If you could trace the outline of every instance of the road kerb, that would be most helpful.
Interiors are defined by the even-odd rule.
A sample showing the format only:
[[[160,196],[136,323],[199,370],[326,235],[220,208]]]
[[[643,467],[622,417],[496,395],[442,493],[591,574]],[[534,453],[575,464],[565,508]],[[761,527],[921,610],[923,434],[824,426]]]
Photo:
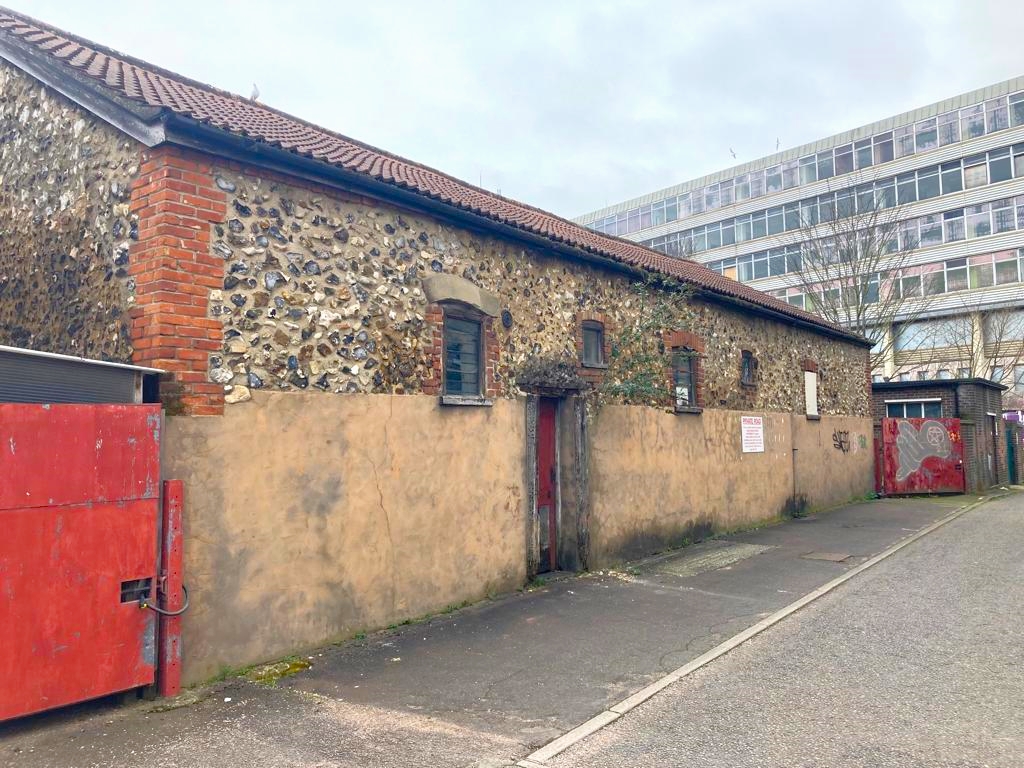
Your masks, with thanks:
[[[580,725],[531,754],[527,759],[535,763],[542,763],[612,722],[618,719],[621,715],[606,710]]]
[[[654,696],[662,690],[732,650],[868,569],[891,556],[900,550],[988,501],[1000,498],[1008,494],[999,494],[982,498],[958,508],[948,515],[903,539],[862,563],[723,642],[684,665],[674,670],[535,751],[516,764],[522,768],[536,768],[544,766],[547,761],[601,729]]]

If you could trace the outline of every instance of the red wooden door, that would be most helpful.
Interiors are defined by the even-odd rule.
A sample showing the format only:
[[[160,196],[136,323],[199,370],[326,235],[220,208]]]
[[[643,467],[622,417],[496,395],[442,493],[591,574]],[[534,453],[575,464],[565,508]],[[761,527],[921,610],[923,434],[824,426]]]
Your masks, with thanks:
[[[42,405],[0,404],[0,609],[0,720],[15,717],[153,683],[156,659],[156,622],[154,612],[140,609],[140,598],[152,598],[156,566],[161,416],[159,405]]]
[[[941,418],[927,418],[893,419],[882,419],[883,466],[882,479],[885,492],[889,494],[946,493],[963,493],[965,489],[965,477],[963,463],[963,446],[959,419]]]
[[[538,567],[538,572],[543,572],[557,570],[557,480],[556,453],[556,431],[557,399],[542,397],[539,401],[537,431],[537,515],[540,537],[540,549]]]

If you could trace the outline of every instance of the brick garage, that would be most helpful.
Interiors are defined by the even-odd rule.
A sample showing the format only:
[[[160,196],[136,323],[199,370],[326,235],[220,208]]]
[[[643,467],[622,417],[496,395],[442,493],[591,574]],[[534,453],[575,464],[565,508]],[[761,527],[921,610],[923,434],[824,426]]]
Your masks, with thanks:
[[[876,425],[888,415],[899,418],[908,413],[907,406],[928,403],[937,404],[940,418],[957,418],[961,420],[967,490],[971,492],[983,492],[993,486],[1008,482],[1008,474],[1004,424],[1001,416],[1003,385],[981,378],[894,382],[880,382],[872,384],[872,415]],[[919,416],[916,410],[911,415]]]

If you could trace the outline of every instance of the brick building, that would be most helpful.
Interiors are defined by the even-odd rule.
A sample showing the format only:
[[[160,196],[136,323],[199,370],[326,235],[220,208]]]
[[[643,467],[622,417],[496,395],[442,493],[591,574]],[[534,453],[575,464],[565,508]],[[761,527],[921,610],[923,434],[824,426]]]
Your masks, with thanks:
[[[968,492],[983,492],[993,486],[1009,482],[1007,459],[1006,426],[1002,418],[1002,396],[1006,386],[982,378],[917,381],[877,382],[872,384],[872,415],[877,427],[883,418],[957,418],[961,420],[961,433],[964,444],[965,479]]]
[[[801,506],[833,505],[870,489],[872,458],[867,342],[802,310],[700,266],[578,225],[244,99],[187,79],[11,12],[0,10],[0,343],[162,368],[163,473],[186,483],[186,576],[193,602],[185,624],[187,680],[280,654],[517,586],[538,570],[598,566],[718,530],[753,523]],[[588,392],[619,381],[631,331],[646,327],[637,282],[670,308],[662,327],[647,329],[663,391],[639,405],[625,395],[596,401]],[[834,429],[851,433],[853,450],[833,449]],[[546,360],[557,377],[521,383]],[[756,432],[741,441],[741,415]]]

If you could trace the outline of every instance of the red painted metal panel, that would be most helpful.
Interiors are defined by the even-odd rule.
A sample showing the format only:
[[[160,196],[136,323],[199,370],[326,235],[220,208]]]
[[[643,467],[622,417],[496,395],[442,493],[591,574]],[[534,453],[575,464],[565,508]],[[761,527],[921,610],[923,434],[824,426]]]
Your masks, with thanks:
[[[937,418],[890,419],[882,419],[882,450],[883,458],[882,479],[884,491],[889,495],[931,493],[964,493],[965,479],[963,463],[963,446],[959,419]]]
[[[164,481],[161,535],[161,562],[160,593],[163,599],[162,608],[167,611],[178,611],[184,606],[183,583],[183,551],[182,530],[183,484],[181,480]],[[162,616],[159,621],[159,664],[158,691],[160,696],[174,696],[180,692],[182,648],[181,641],[181,618],[176,616]]]
[[[0,510],[132,499],[157,499],[159,492],[159,447],[161,422],[160,405],[50,405],[0,404]]]
[[[160,419],[159,406],[56,405],[52,406],[0,404],[0,592],[0,720],[153,683],[156,659],[156,615],[141,608],[137,599],[122,603],[122,582],[156,577]]]
[[[0,546],[0,720],[153,683],[155,664],[155,613],[139,608],[138,602],[121,603],[121,581],[155,576],[156,507],[153,501],[124,502],[0,511],[0,528],[5,534]]]
[[[540,537],[540,561],[538,565],[541,572],[557,570],[557,517],[556,498],[557,488],[556,451],[555,444],[556,434],[557,400],[550,398],[540,398],[538,406],[537,442],[537,509]]]

